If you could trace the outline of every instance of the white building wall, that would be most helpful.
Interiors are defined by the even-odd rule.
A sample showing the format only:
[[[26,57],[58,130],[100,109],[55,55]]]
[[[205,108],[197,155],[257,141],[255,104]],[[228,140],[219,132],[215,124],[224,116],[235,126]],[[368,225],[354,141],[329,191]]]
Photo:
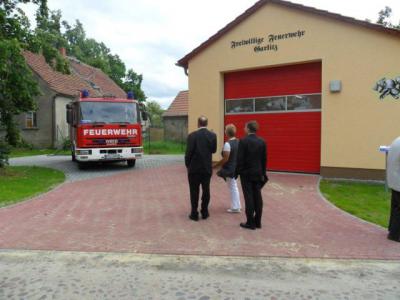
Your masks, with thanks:
[[[57,96],[54,101],[55,126],[55,139],[54,143],[56,147],[61,147],[63,144],[65,140],[69,139],[69,130],[66,118],[66,105],[72,101],[73,99],[65,97],[59,96]]]

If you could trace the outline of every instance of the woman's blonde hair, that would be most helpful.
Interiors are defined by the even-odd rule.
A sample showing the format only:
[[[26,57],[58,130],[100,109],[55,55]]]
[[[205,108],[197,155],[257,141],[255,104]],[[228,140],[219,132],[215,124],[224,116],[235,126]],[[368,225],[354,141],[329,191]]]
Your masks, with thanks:
[[[233,124],[228,124],[227,126],[226,124],[225,131],[226,135],[231,138],[236,136],[236,126]]]

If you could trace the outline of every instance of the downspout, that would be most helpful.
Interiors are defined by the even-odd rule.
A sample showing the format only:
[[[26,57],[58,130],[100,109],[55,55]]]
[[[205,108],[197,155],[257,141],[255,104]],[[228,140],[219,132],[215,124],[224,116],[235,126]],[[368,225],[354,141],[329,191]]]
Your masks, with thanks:
[[[56,106],[56,101],[57,95],[56,93],[53,97],[52,106],[52,141],[52,147],[55,148],[56,146],[55,141],[56,143],[56,136],[57,132],[56,123],[56,110],[55,112]]]

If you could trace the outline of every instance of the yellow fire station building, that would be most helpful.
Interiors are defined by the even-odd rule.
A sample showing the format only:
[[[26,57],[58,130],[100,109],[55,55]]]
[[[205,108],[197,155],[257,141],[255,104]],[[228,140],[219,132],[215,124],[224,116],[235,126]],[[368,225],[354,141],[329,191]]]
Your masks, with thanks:
[[[209,117],[209,128],[217,133],[221,150],[224,137],[224,124],[231,123],[237,124],[239,137],[244,135],[243,128],[248,120],[257,120],[260,125],[259,135],[266,140],[268,147],[268,170],[321,174],[327,177],[370,179],[380,179],[384,177],[385,159],[384,154],[379,152],[380,145],[387,145],[400,134],[400,31],[306,6],[278,0],[261,0],[177,62],[184,69],[189,78],[189,131],[196,130],[198,116],[203,115]],[[218,152],[213,159],[218,159]]]

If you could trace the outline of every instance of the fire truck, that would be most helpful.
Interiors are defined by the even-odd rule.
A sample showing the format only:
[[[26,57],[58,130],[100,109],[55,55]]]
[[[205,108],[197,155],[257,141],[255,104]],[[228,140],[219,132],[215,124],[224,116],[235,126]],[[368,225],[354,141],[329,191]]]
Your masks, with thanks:
[[[143,157],[142,134],[142,121],[147,121],[148,117],[143,105],[134,99],[133,93],[129,92],[126,99],[115,98],[106,96],[99,98],[91,98],[88,91],[86,90],[81,93],[80,98],[66,105],[66,115],[71,142],[71,150],[72,160],[77,162],[80,168],[84,168],[89,162],[107,162],[126,161],[128,167],[134,167],[137,159]]]

